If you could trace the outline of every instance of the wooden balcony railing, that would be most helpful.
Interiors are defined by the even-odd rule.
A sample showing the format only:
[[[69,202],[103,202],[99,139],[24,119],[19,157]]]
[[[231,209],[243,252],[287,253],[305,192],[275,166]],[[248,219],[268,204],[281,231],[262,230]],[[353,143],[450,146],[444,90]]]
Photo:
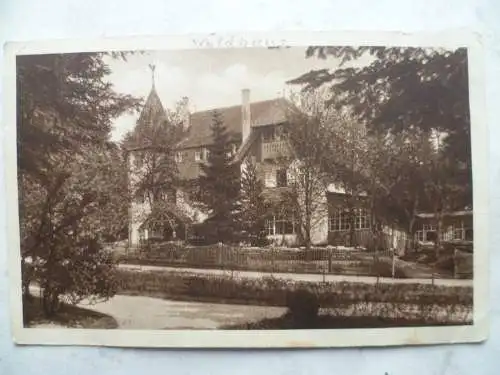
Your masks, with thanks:
[[[290,155],[289,143],[286,141],[273,141],[275,142],[262,143],[262,159],[273,159],[281,157],[285,157]]]

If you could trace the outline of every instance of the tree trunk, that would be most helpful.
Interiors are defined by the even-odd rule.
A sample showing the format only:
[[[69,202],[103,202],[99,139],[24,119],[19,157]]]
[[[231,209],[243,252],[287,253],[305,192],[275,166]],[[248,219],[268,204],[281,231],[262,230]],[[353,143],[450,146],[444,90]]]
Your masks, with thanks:
[[[419,202],[419,198],[417,194],[414,200],[412,207],[411,213],[409,216],[408,229],[409,241],[406,241],[405,251],[406,250],[410,250],[407,248],[411,248],[411,250],[415,250],[415,238],[414,227],[416,219],[417,210]],[[405,212],[407,212],[406,210],[405,208]]]
[[[42,306],[44,313],[47,318],[53,317],[53,316],[58,310],[60,306],[59,296],[59,292],[48,283],[43,287],[42,298]]]
[[[442,213],[440,210],[436,210],[436,228],[435,249],[435,253],[436,259],[438,259],[440,255],[441,244],[442,226]]]
[[[353,201],[354,199],[352,194],[354,194],[352,191],[350,199],[349,200],[349,209],[348,207],[349,213],[349,220],[350,224],[349,231],[349,245],[350,247],[354,247],[356,246],[355,235],[355,205]]]
[[[415,218],[416,217],[412,216],[409,221],[408,227],[408,231],[409,241],[406,241],[406,249],[404,250],[414,250],[415,246],[415,235],[414,230]]]

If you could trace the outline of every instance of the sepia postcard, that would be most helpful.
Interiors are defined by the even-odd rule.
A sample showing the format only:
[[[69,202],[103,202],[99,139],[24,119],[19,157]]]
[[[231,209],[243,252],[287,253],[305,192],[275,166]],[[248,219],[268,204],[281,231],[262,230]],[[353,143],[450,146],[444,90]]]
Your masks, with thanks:
[[[433,33],[359,32],[295,32],[181,36],[9,43],[5,46],[4,139],[8,221],[12,335],[17,344],[141,347],[260,348],[378,346],[481,342],[488,337],[488,145],[481,43],[479,36],[459,30]]]

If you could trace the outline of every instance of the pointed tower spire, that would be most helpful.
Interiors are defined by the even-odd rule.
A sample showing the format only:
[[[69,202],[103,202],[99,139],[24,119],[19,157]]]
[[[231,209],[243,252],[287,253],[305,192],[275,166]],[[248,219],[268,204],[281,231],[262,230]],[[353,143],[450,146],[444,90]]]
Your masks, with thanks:
[[[152,87],[154,90],[155,86],[155,72],[156,66],[153,64],[149,64],[149,67],[151,71],[152,81]]]
[[[137,123],[138,126],[158,126],[162,125],[167,118],[167,114],[162,104],[155,87],[155,70],[156,66],[153,64],[148,64],[151,71],[152,83],[151,90],[147,98],[138,120]]]

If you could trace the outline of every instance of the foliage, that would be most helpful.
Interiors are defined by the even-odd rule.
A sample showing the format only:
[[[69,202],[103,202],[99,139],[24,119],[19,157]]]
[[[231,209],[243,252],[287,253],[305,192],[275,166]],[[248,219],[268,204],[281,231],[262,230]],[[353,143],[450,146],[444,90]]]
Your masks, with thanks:
[[[470,121],[468,95],[467,52],[463,47],[452,51],[442,49],[379,47],[326,47],[316,46],[308,48],[306,57],[333,58],[340,66],[331,70],[325,69],[308,72],[290,82],[303,85],[305,91],[329,89],[331,96],[326,102],[327,106],[352,113],[352,117],[366,126],[368,134],[365,147],[366,157],[360,159],[360,181],[350,181],[351,186],[362,185],[370,187],[371,203],[380,218],[389,213],[389,220],[407,228],[411,235],[417,211],[430,211],[436,213],[439,228],[439,212],[461,209],[472,206],[472,190],[470,140]],[[349,161],[334,154],[337,163],[329,163],[339,170],[339,163],[349,166]],[[362,60],[368,61],[365,65],[357,63]],[[439,149],[435,146],[439,137]]]
[[[17,118],[19,170],[43,178],[52,166],[50,156],[55,152],[80,152],[81,146],[108,141],[112,120],[124,112],[136,109],[140,102],[131,96],[118,94],[114,92],[111,84],[105,80],[111,69],[103,62],[101,54],[87,53],[76,53],[74,54],[44,55],[26,55],[17,58],[17,102],[18,114]]]
[[[198,181],[200,189],[200,200],[205,207],[210,213],[210,217],[206,220],[217,224],[213,226],[215,238],[220,242],[234,242],[238,237],[239,229],[239,213],[240,209],[239,205],[240,185],[240,168],[238,164],[233,163],[231,154],[232,148],[229,135],[224,124],[223,120],[218,112],[214,112],[212,126],[212,139],[213,143],[207,147],[209,153],[206,164],[201,164],[201,174]]]
[[[323,283],[287,280],[268,277],[256,279],[231,277],[230,275],[206,275],[161,271],[137,272],[120,270],[117,277],[119,293],[124,294],[138,293],[178,299],[192,299],[196,297],[200,300],[276,306],[287,306],[287,297],[292,291],[303,290],[316,296],[321,308],[334,308],[348,304],[359,303],[383,303],[429,305],[437,305],[444,306],[449,305],[472,306],[473,298],[472,287],[455,286],[451,287],[426,284],[397,284],[385,283],[373,284],[342,282],[327,282]]]
[[[319,87],[330,82],[333,95],[338,101],[336,106],[349,106],[373,129],[381,127],[397,133],[405,129],[416,127],[428,131],[432,130],[449,131],[457,135],[461,133],[465,142],[470,130],[468,96],[467,51],[464,47],[451,51],[438,49],[383,47],[310,47],[307,51],[307,56],[316,56],[322,58],[333,57],[340,60],[341,67],[332,72],[327,70],[311,71],[294,80],[293,83],[302,83],[310,87]],[[355,67],[342,67],[347,63],[352,62],[366,55],[372,56],[371,62],[365,66]],[[470,150],[468,141],[462,144],[465,150]],[[462,157],[471,157],[468,153],[459,152]],[[454,137],[448,138],[446,142],[455,142]]]
[[[330,112],[324,107],[324,98],[318,93],[306,94],[291,98],[291,104],[286,110],[288,139],[292,153],[293,160],[289,161],[288,170],[290,177],[289,185],[291,189],[288,193],[288,200],[292,202],[293,212],[297,217],[300,235],[305,246],[310,249],[312,243],[311,234],[323,221],[328,214],[325,191],[327,187],[329,177],[325,172],[325,161],[331,150],[325,140],[325,135],[329,133],[330,121]]]
[[[129,170],[132,199],[137,203],[148,203],[142,207],[142,211],[133,212],[137,217],[132,218],[144,224],[147,220],[149,228],[157,232],[176,234],[178,214],[182,215],[173,205],[176,198],[176,190],[180,185],[177,164],[175,160],[175,146],[184,134],[184,130],[181,115],[182,109],[180,102],[175,111],[168,111],[164,109],[154,87],[153,87],[142,110],[134,130],[126,134],[122,146],[126,153],[129,161]]]
[[[246,161],[243,167],[241,182],[241,203],[242,225],[243,229],[246,234],[246,240],[249,240],[252,246],[264,246],[268,244],[265,229],[265,221],[269,211],[269,208],[263,195],[264,185],[258,176],[255,164],[250,161]]]
[[[305,289],[300,289],[288,293],[286,297],[286,304],[288,308],[288,314],[294,321],[296,326],[306,328],[310,324],[317,319],[319,310],[319,301],[316,295]]]
[[[49,316],[57,311],[61,296],[66,295],[73,304],[84,298],[107,298],[114,293],[112,260],[101,248],[99,241],[106,236],[119,236],[125,225],[127,207],[125,166],[118,148],[109,142],[112,120],[124,112],[135,109],[140,102],[134,98],[115,93],[106,78],[110,71],[100,54],[81,53],[77,54],[24,56],[18,58],[18,163],[22,270],[24,290],[27,294],[30,281],[37,281],[42,288],[45,313]]]

